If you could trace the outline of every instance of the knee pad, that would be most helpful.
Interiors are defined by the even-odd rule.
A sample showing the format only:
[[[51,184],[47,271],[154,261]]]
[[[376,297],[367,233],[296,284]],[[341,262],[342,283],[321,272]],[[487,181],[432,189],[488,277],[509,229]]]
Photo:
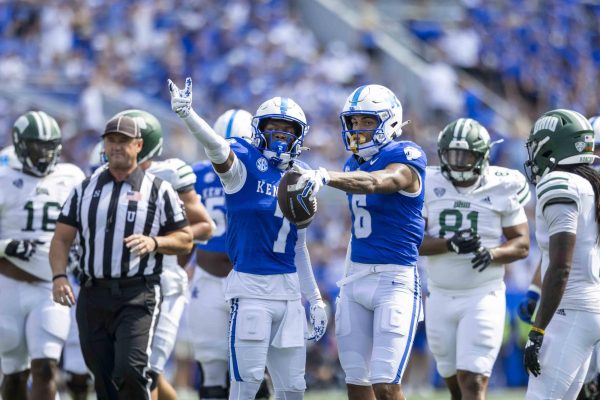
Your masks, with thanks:
[[[50,381],[55,378],[55,374],[58,370],[57,361],[52,359],[38,359],[32,360],[31,367],[31,373],[33,377],[40,379],[44,381]]]
[[[304,392],[288,391],[276,391],[275,394],[275,399],[278,400],[300,400],[304,399]]]
[[[238,400],[254,400],[257,392],[260,386],[260,383],[248,382],[231,381],[231,386],[230,390],[231,398]]]
[[[40,319],[41,328],[47,333],[58,339],[64,343],[67,339],[70,328],[70,319],[71,317],[68,308],[53,303],[47,305],[38,312],[35,313]]]

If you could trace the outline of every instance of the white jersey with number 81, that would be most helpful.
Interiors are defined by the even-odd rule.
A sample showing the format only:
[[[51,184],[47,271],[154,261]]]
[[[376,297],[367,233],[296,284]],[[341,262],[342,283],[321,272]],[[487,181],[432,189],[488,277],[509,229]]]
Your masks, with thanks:
[[[527,221],[523,207],[530,199],[529,185],[523,175],[518,171],[490,165],[485,171],[477,187],[468,189],[462,193],[447,179],[443,176],[439,167],[427,167],[425,202],[422,215],[427,219],[426,235],[436,238],[451,238],[457,231],[470,228],[480,235],[482,246],[489,248],[499,246],[502,242],[503,228],[518,225]],[[474,254],[458,254],[448,252],[439,255],[429,256],[427,264],[428,282],[429,287],[450,293],[458,292],[464,294],[482,292],[503,288],[504,268],[492,267],[479,272],[473,269],[471,263]]]

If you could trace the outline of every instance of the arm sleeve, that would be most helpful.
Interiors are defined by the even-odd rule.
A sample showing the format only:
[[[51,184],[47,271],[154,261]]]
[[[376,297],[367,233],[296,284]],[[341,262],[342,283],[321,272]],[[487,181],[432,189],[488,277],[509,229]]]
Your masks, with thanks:
[[[188,129],[203,146],[208,158],[215,164],[223,164],[227,159],[231,150],[228,142],[214,131],[210,125],[193,110],[191,110],[190,114],[185,118],[183,120]]]
[[[566,232],[575,234],[577,230],[578,218],[578,210],[577,205],[573,202],[569,203],[564,203],[550,204],[545,207],[543,211],[543,216],[548,225],[548,235],[551,236],[560,232]]]
[[[298,240],[295,249],[295,263],[299,279],[301,291],[306,300],[311,304],[322,299],[314,276],[306,243],[306,229],[300,229],[298,232]]]
[[[229,194],[233,194],[241,190],[243,186],[246,181],[247,175],[247,170],[244,164],[240,161],[239,157],[235,157],[234,161],[230,170],[224,173],[217,173],[219,176],[224,188],[225,193]]]

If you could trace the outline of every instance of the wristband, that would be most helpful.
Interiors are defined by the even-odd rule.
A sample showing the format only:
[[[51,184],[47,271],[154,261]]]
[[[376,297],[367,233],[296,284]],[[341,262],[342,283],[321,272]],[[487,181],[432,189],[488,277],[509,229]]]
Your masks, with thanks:
[[[56,279],[63,278],[68,278],[66,274],[62,273],[64,274],[58,274],[52,277],[52,278],[53,283]]]
[[[544,329],[539,328],[534,326],[532,326],[530,330],[541,334],[544,335],[545,333]]]
[[[154,247],[153,252],[156,252],[159,246],[158,245],[157,239],[155,237],[151,236],[150,237],[153,241],[155,245],[155,249]]]

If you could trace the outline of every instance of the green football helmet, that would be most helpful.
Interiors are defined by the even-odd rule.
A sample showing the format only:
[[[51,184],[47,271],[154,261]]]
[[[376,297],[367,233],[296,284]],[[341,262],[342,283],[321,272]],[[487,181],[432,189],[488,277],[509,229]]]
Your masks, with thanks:
[[[42,111],[30,111],[18,117],[13,126],[12,137],[14,147],[16,155],[23,167],[24,171],[33,175],[42,177],[47,175],[51,172],[58,161],[62,147],[61,140],[61,131],[56,120]]]
[[[163,134],[161,124],[155,116],[145,111],[137,109],[129,109],[116,114],[115,117],[124,115],[133,118],[139,126],[144,144],[138,156],[138,163],[141,163],[161,154],[162,153],[163,139]]]
[[[533,183],[537,183],[539,179],[551,171],[558,165],[585,164],[591,164],[595,161],[594,150],[594,131],[588,120],[582,115],[576,111],[563,109],[556,109],[545,113],[536,120],[526,143],[528,154],[528,160],[525,164],[524,168],[529,180]]]
[[[490,149],[492,145],[488,131],[478,121],[468,118],[460,118],[445,126],[438,136],[438,154],[440,161],[442,174],[448,179],[455,182],[463,182],[470,181],[483,174],[489,163],[489,159]]]

